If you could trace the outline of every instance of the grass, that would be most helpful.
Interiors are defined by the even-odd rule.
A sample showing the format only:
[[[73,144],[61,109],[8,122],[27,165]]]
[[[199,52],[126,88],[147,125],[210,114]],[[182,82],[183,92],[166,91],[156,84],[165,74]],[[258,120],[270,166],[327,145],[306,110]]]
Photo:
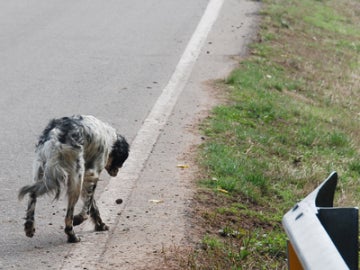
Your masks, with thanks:
[[[335,206],[358,206],[360,201],[358,180],[360,176],[360,125],[359,121],[360,95],[360,27],[360,2],[356,0],[264,0],[261,12],[262,19],[257,41],[250,46],[251,53],[225,81],[220,83],[228,98],[226,104],[216,107],[201,127],[206,139],[199,151],[199,162],[202,177],[199,181],[199,190],[195,200],[195,210],[202,237],[201,245],[187,253],[181,264],[183,269],[286,269],[286,238],[280,219],[296,202],[304,197],[323,181],[331,171],[336,170],[341,177],[335,200]]]

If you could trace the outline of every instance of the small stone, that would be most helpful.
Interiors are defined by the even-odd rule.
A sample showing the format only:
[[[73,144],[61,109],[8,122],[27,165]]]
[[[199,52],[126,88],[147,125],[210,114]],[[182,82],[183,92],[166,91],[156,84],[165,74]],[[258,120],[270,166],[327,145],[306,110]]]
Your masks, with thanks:
[[[116,204],[120,204],[123,203],[123,200],[119,198],[120,199],[116,199],[115,203],[116,201]]]

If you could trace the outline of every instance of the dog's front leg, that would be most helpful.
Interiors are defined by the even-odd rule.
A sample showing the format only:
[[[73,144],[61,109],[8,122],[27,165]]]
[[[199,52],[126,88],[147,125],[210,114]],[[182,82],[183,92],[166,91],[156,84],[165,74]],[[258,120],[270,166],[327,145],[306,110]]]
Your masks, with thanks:
[[[109,229],[109,225],[108,227],[102,220],[100,216],[99,210],[93,197],[90,197],[85,203],[83,209],[79,214],[75,215],[73,221],[73,225],[76,226],[80,224],[87,219],[89,213],[95,225],[95,230],[98,231],[105,231]]]
[[[74,216],[74,226],[81,224],[85,220],[86,220],[89,214],[95,225],[95,231],[105,231],[109,229],[109,228],[102,220],[100,216],[99,210],[94,199],[94,195],[99,177],[99,173],[94,169],[90,169],[85,174],[85,178],[83,183],[82,192],[82,198],[84,202],[84,205],[80,213]]]
[[[96,187],[96,181],[90,181],[87,179],[85,179],[83,184],[82,191],[83,207],[80,213],[74,216],[73,223],[74,226],[80,225],[82,223],[86,220],[87,220],[90,213],[90,208],[92,203],[94,191]]]
[[[95,199],[93,199],[92,202],[90,209],[90,215],[95,225],[95,230],[98,231],[105,231],[109,230],[109,226],[106,225],[102,220],[100,216],[100,213],[95,201]]]
[[[81,194],[83,202],[83,206],[81,212],[78,214],[74,216],[73,225],[75,226],[79,225],[88,219],[89,213],[90,215],[90,210],[93,199],[94,194],[97,184],[98,180],[98,174],[95,173],[94,170],[90,170],[85,173],[84,183],[83,181],[82,191]]]
[[[93,222],[94,222],[96,231],[105,231],[109,229],[109,227],[104,223],[103,222],[100,216],[99,210],[96,204],[94,197],[94,193],[97,185],[96,184],[97,180],[91,179],[92,180],[86,179],[84,182],[83,186],[82,195],[84,201],[84,205],[81,212],[78,214],[74,216],[74,226],[81,224],[83,221],[87,219],[88,215],[90,215]]]

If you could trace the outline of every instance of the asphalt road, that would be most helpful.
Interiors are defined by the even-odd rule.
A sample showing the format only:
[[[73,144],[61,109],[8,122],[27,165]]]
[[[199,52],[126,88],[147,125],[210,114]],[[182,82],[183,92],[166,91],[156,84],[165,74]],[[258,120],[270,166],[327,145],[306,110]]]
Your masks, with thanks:
[[[63,232],[64,202],[54,202],[49,198],[40,199],[37,206],[36,221],[37,232],[33,239],[26,238],[23,231],[23,223],[26,201],[19,203],[17,199],[17,192],[20,187],[31,182],[31,174],[34,145],[40,133],[50,118],[76,114],[91,114],[110,123],[131,142],[175,69],[176,65],[203,13],[208,2],[207,0],[180,0],[82,1],[13,0],[0,2],[0,150],[0,184],[0,222],[2,230],[0,238],[0,269],[59,269],[70,248]]]

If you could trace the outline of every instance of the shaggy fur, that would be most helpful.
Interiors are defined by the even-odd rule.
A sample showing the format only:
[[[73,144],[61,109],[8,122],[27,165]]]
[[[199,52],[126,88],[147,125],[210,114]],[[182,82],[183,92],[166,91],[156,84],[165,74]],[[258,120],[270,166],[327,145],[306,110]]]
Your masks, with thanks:
[[[33,237],[35,231],[34,224],[34,216],[37,197],[47,193],[53,193],[58,200],[62,188],[66,186],[68,201],[68,205],[65,220],[65,232],[68,237],[68,242],[79,242],[80,238],[76,236],[73,227],[80,224],[90,216],[95,225],[95,231],[104,231],[110,228],[103,223],[93,195],[101,172],[105,168],[110,176],[116,176],[128,156],[129,146],[125,138],[117,134],[114,128],[92,116],[73,116],[52,120],[42,133],[36,146],[36,156],[33,171],[34,184],[22,187],[19,192],[19,200],[29,193],[29,201],[24,225],[26,236]],[[74,216],[74,208],[81,194],[84,204],[81,212]]]

